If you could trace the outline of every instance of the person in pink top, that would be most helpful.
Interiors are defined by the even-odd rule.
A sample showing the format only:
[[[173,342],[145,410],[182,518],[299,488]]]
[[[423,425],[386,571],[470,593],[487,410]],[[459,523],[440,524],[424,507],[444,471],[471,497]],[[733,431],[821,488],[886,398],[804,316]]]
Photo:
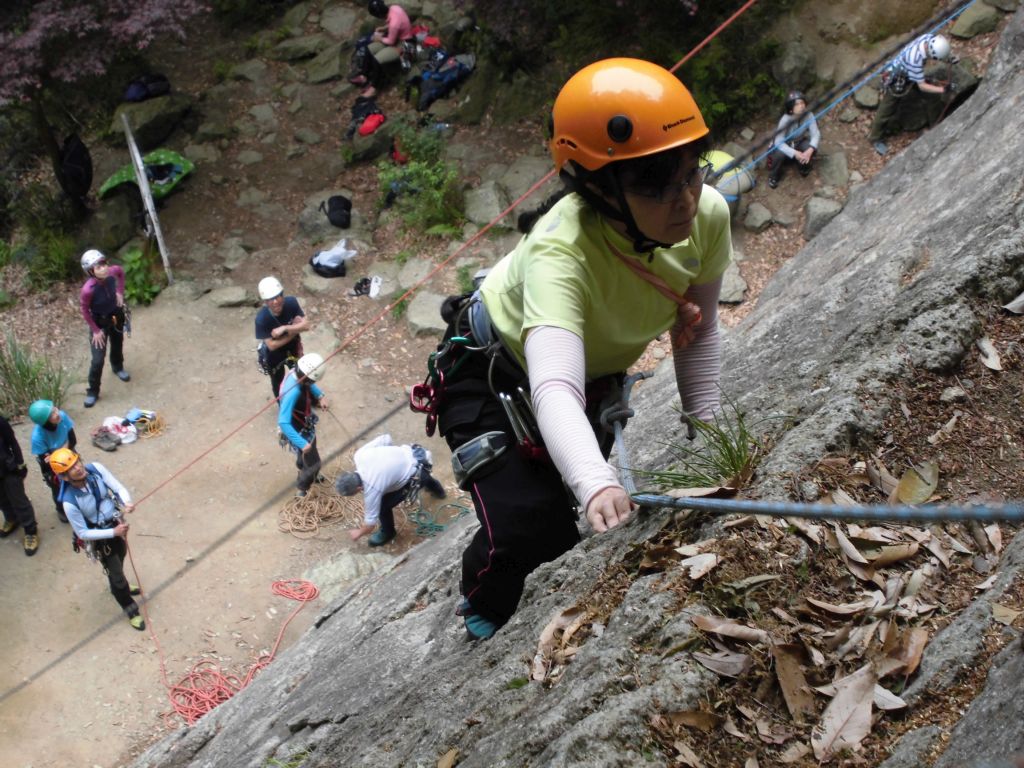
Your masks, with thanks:
[[[402,42],[413,38],[411,21],[407,13],[400,5],[394,4],[389,6],[382,0],[370,0],[368,8],[370,14],[376,18],[386,19],[386,24],[376,29],[374,33],[370,49],[377,61],[383,65],[389,64],[400,60]]]
[[[130,381],[130,374],[124,369],[123,344],[126,318],[124,304],[125,274],[121,266],[109,265],[105,255],[98,250],[90,249],[81,256],[81,267],[88,277],[80,292],[80,306],[82,315],[90,329],[91,361],[88,377],[88,386],[84,406],[89,408],[96,404],[99,394],[102,371],[108,348],[111,367],[119,379],[125,382]]]

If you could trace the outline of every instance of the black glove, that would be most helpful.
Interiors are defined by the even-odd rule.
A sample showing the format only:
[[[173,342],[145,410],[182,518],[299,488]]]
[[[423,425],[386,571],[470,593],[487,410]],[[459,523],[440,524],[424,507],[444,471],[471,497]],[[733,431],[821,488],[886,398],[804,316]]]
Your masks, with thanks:
[[[28,470],[26,464],[22,463],[23,464],[19,465],[16,471],[17,475],[22,479],[26,478],[28,474]]]

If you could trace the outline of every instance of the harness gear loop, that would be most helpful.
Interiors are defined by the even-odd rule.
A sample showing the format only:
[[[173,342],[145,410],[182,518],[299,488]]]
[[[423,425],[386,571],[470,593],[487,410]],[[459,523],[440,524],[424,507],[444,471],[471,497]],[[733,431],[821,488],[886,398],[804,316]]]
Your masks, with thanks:
[[[634,411],[628,405],[629,399],[633,385],[638,381],[652,377],[654,373],[643,371],[627,376],[622,384],[618,399],[613,401],[601,411],[600,424],[606,431],[614,432],[616,449],[619,461],[622,484],[627,493],[632,496],[637,492],[628,458],[628,454],[623,436],[623,430],[629,418],[634,415]]]

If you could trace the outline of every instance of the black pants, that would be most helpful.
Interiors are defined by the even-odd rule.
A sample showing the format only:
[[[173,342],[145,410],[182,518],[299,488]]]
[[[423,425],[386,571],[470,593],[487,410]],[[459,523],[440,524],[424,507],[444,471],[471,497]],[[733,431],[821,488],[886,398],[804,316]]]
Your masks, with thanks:
[[[130,587],[124,572],[123,564],[127,551],[127,546],[125,540],[116,536],[110,539],[102,539],[94,542],[95,552],[107,576],[111,593],[125,612],[130,616],[138,614],[138,607],[130,593]]]
[[[37,535],[37,524],[33,507],[25,492],[24,485],[24,479],[20,474],[13,473],[0,476],[0,509],[6,521],[15,522],[21,525],[26,535]]]
[[[88,387],[87,394],[95,396],[99,395],[103,368],[108,348],[111,367],[114,372],[122,371],[124,365],[123,350],[123,325],[116,327],[112,324],[103,325],[104,345],[98,348],[92,343],[92,336],[90,332],[91,362],[88,377]]]
[[[304,491],[308,491],[317,478],[321,468],[321,458],[318,453],[315,434],[311,441],[311,448],[306,454],[300,451],[297,457],[296,464],[298,471],[296,485],[297,489]]]
[[[66,520],[66,516],[63,507],[63,503],[58,499],[60,488],[60,483],[48,462],[37,456],[44,483],[50,491],[53,499],[56,511],[61,520]]]
[[[779,150],[775,148],[771,154],[772,164],[771,179],[777,183],[780,181],[784,174],[785,166],[790,163],[797,163],[797,161],[788,157]],[[796,150],[802,152],[806,150],[810,147],[810,139],[805,135],[798,139],[796,143],[792,145]],[[808,175],[811,171],[813,163],[813,155],[812,161],[805,165],[799,165],[800,173],[804,176]]]
[[[556,559],[579,542],[575,504],[555,467],[546,459],[532,459],[519,452],[506,414],[490,390],[487,381],[489,360],[484,353],[459,351],[439,359],[438,366],[446,375],[446,389],[438,415],[440,431],[452,449],[487,431],[504,431],[509,448],[493,463],[482,470],[469,488],[480,526],[462,557],[462,593],[476,613],[500,626],[508,621],[518,606],[526,576],[541,564]],[[525,381],[525,373],[510,371],[507,365],[492,374],[496,391],[512,392]],[[450,324],[445,339],[454,334]],[[459,327],[460,336],[467,334],[467,329]]]
[[[394,508],[407,499],[411,481],[396,491],[384,494],[381,501],[379,517],[380,532],[386,537],[393,537],[396,533],[394,518]],[[419,486],[429,491],[438,498],[443,498],[445,494],[443,485],[430,474],[426,467],[421,465],[419,469]]]

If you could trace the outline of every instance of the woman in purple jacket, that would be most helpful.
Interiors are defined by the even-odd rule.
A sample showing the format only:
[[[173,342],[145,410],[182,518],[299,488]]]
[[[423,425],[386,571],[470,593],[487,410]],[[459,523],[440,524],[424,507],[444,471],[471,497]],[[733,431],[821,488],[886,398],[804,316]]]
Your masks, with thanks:
[[[109,265],[104,254],[91,248],[81,256],[81,267],[88,277],[80,292],[80,305],[82,314],[89,327],[92,353],[88,379],[88,387],[84,404],[86,408],[92,407],[98,399],[103,366],[108,346],[111,366],[118,378],[125,382],[130,381],[130,374],[124,369],[123,344],[126,318],[124,304],[125,274],[121,266]]]

